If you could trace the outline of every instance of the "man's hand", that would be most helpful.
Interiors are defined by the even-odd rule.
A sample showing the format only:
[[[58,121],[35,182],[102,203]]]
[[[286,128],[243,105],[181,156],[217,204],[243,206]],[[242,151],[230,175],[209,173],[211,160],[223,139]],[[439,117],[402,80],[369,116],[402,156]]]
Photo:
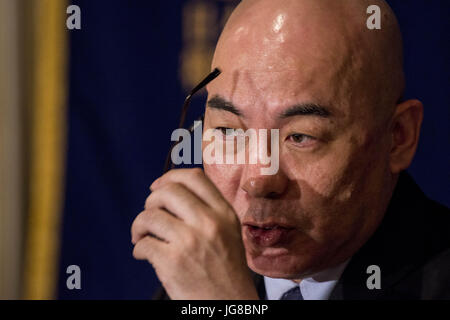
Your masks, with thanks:
[[[131,231],[134,248],[133,254],[136,259],[148,260],[153,266],[166,291],[171,299],[258,299],[257,293],[247,266],[239,221],[233,209],[201,169],[178,169],[170,171],[155,181],[150,188],[152,192],[146,201],[145,210],[139,214],[133,223]]]

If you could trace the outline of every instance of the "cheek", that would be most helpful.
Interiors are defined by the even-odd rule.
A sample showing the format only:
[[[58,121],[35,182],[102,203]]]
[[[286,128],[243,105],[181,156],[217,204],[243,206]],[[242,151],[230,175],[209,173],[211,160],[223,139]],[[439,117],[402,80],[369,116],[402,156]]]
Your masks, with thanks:
[[[348,150],[342,150],[334,154],[329,153],[320,157],[311,157],[302,155],[301,159],[292,156],[285,158],[286,168],[289,168],[289,175],[291,180],[296,181],[301,191],[301,199],[307,202],[321,199],[325,200],[337,197],[348,198],[352,189],[351,178],[350,178],[352,170],[348,169],[351,167],[349,160],[350,156]]]
[[[354,132],[349,131],[331,145],[322,153],[312,154],[292,155],[285,157],[289,162],[287,167],[291,168],[290,173],[293,179],[300,183],[300,190],[309,190],[316,195],[316,198],[322,198],[326,200],[332,199],[339,202],[345,202],[352,198],[357,190],[367,184],[370,180],[369,171],[377,171],[376,165],[382,166],[383,161],[380,157],[381,150],[377,150],[375,142],[367,133]]]
[[[298,185],[297,189],[300,190],[299,201],[299,206],[301,209],[302,217],[309,221],[310,225],[314,226],[310,231],[310,236],[320,242],[327,241],[326,239],[336,238],[334,234],[344,230],[354,223],[354,212],[350,209],[356,205],[358,178],[352,161],[355,152],[351,146],[347,145],[336,146],[336,152],[329,152],[320,157],[310,157],[303,155],[301,159],[297,159],[293,157],[285,158],[290,177]]]
[[[373,146],[369,142],[364,144],[347,142],[334,146],[333,150],[322,157],[314,159],[303,159],[303,165],[295,167],[291,174],[295,175],[301,191],[301,206],[315,227],[311,232],[312,237],[326,241],[332,239],[341,239],[365,227],[373,222],[375,210],[366,208],[377,208],[377,205],[373,203],[377,197],[380,190],[379,178],[383,173],[383,159],[379,152],[374,154]]]

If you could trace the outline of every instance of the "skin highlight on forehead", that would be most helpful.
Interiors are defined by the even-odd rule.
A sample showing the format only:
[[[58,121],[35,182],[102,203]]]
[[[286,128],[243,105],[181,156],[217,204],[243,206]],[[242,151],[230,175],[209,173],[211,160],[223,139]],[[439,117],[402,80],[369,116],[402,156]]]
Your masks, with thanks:
[[[402,49],[400,32],[394,15],[384,1],[361,1],[304,0],[300,1],[284,0],[277,1],[261,0],[244,0],[238,7],[230,18],[219,40],[213,62],[213,67],[219,66],[224,70],[223,81],[229,83],[234,81],[234,87],[238,86],[240,81],[252,81],[255,90],[263,93],[270,98],[271,91],[278,91],[276,85],[286,86],[286,77],[292,78],[292,95],[313,86],[320,87],[326,92],[315,92],[317,96],[325,97],[335,104],[343,104],[342,108],[366,114],[368,105],[374,108],[379,118],[385,120],[392,111],[394,105],[402,94],[404,85],[402,65]],[[374,31],[366,28],[366,9],[371,3],[381,6],[382,16],[382,29]],[[290,94],[285,87],[284,94]]]

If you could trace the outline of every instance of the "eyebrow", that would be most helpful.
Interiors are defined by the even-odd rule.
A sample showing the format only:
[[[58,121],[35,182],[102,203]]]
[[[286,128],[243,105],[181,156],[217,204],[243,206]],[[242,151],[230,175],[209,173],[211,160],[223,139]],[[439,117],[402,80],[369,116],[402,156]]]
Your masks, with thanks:
[[[221,97],[216,95],[207,102],[207,107],[209,107],[214,109],[227,111],[232,113],[238,116],[242,116],[242,112],[237,108],[230,102]]]
[[[291,117],[302,115],[303,116],[315,116],[323,118],[329,118],[331,115],[331,113],[327,107],[314,103],[301,103],[290,107],[279,114],[279,118],[284,119]],[[242,112],[230,102],[221,97],[216,95],[207,102],[207,107],[211,108],[230,112],[238,116],[243,116]]]
[[[323,118],[329,118],[331,115],[331,113],[327,107],[318,104],[312,103],[301,103],[296,105],[295,105],[280,113],[279,117],[283,119],[290,117],[301,115],[316,116]]]

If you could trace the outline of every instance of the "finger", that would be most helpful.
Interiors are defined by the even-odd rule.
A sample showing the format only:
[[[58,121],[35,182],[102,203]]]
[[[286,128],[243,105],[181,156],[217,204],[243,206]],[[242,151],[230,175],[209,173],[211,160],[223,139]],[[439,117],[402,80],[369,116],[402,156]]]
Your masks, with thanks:
[[[148,260],[153,265],[156,260],[156,258],[160,257],[160,259],[165,256],[165,254],[169,248],[167,243],[152,237],[146,236],[137,242],[133,250],[133,255],[135,259],[142,260]]]
[[[228,206],[228,202],[224,198],[220,192],[209,178],[205,174],[202,169],[196,168],[191,169],[177,169],[171,170],[156,180],[154,182],[151,186],[151,191],[156,190],[168,183],[181,183],[194,193],[212,208],[221,211],[226,206]]]
[[[209,215],[212,210],[206,203],[195,194],[189,190],[184,185],[177,183],[166,183],[165,185],[152,192],[146,201],[145,209],[156,207],[165,209],[190,225],[198,225],[201,221],[201,217],[204,215]]]
[[[141,239],[149,234],[152,234],[165,241],[170,242],[174,241],[182,235],[186,228],[186,227],[182,221],[163,209],[155,207],[149,210],[145,210],[138,215],[134,221],[131,228],[132,242],[134,244]]]

